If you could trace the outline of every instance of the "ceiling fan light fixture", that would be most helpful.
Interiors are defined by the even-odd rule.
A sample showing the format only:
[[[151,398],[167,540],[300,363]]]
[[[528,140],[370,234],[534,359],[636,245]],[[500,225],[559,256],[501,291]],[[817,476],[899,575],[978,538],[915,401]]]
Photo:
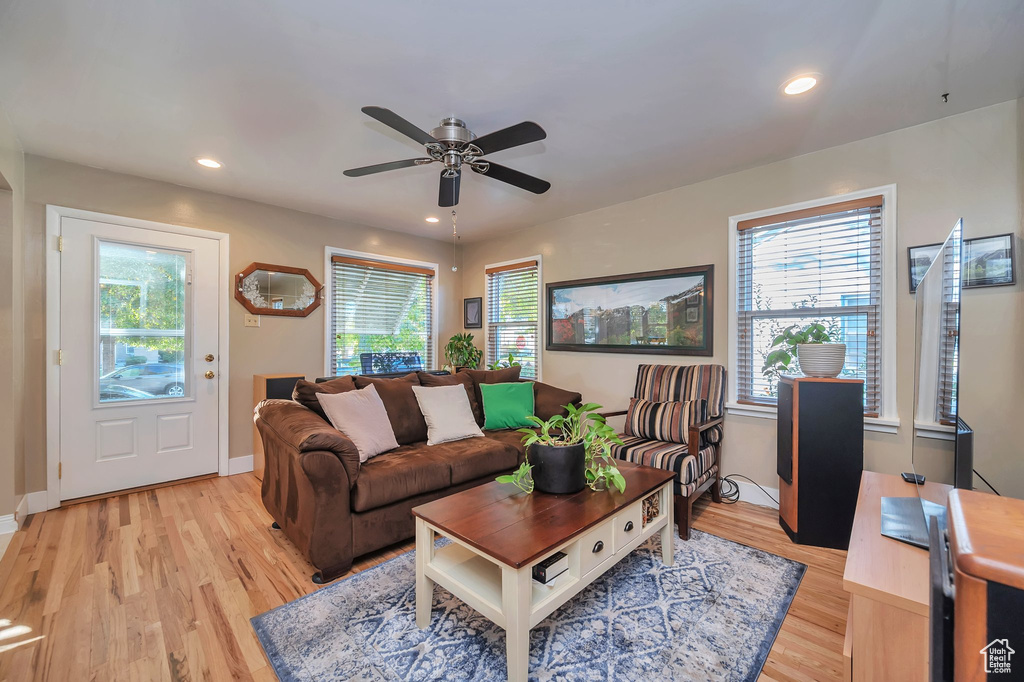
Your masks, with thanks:
[[[803,74],[787,81],[783,87],[783,92],[788,95],[797,95],[802,94],[812,89],[817,85],[819,78],[819,74]]]

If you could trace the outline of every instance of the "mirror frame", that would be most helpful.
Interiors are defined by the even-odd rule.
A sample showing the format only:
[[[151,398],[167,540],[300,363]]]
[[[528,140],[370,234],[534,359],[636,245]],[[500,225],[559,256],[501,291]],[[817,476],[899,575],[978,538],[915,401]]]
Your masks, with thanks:
[[[308,269],[277,265],[257,262],[253,262],[241,272],[236,275],[235,282],[235,297],[251,314],[292,317],[306,317],[321,305],[322,286],[311,273]],[[263,270],[268,272],[298,275],[305,277],[313,286],[315,290],[313,302],[303,310],[290,309],[260,308],[253,305],[251,301],[244,296],[242,290],[242,284],[243,280],[257,270]]]

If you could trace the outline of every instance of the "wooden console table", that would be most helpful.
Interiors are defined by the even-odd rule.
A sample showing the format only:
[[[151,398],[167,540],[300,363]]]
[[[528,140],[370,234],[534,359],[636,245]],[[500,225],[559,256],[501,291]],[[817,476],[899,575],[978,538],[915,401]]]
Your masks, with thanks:
[[[927,681],[929,669],[929,551],[880,535],[881,497],[911,497],[916,495],[915,485],[904,482],[899,476],[863,471],[843,580],[844,589],[851,594],[844,647],[844,670],[846,680],[900,680],[906,682]],[[945,506],[951,486],[927,482],[921,489],[922,498]]]

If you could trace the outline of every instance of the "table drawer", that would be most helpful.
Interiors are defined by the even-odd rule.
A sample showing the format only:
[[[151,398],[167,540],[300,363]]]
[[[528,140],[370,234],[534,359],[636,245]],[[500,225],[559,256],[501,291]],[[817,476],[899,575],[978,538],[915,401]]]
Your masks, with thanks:
[[[614,551],[613,546],[613,521],[608,521],[588,532],[580,541],[580,564],[581,574],[585,576],[606,559],[613,555]]]
[[[639,536],[642,530],[642,514],[641,503],[637,502],[618,514],[613,521],[613,550],[617,553],[629,543]]]

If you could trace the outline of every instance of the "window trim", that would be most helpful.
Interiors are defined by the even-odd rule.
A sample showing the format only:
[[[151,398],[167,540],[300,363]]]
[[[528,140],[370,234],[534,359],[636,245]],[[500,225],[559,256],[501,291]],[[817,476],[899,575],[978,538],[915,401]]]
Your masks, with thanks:
[[[729,240],[730,322],[728,330],[729,395],[734,398],[725,404],[730,414],[769,419],[777,419],[777,408],[773,406],[743,404],[736,402],[734,397],[738,395],[738,277],[737,264],[738,226],[741,221],[749,221],[780,214],[824,207],[847,201],[853,201],[879,195],[883,196],[881,249],[882,273],[881,320],[882,339],[881,348],[881,399],[878,417],[865,417],[865,430],[897,434],[899,425],[896,364],[897,360],[897,281],[898,277],[897,254],[897,184],[890,184],[729,217]]]
[[[439,342],[438,295],[439,265],[436,263],[335,247],[326,245],[324,263],[324,283],[325,308],[323,341],[324,377],[334,376],[331,353],[332,346],[331,331],[333,292],[334,280],[332,270],[332,256],[339,256],[379,262],[386,264],[412,266],[434,271],[429,284],[432,290],[431,331],[433,340],[430,359],[432,368],[437,369],[438,346]]]
[[[544,296],[543,259],[541,253],[531,256],[526,256],[484,265],[483,283],[484,287],[484,305],[482,310],[484,337],[484,354],[483,361],[485,368],[487,363],[487,350],[489,346],[490,325],[489,320],[489,277],[487,270],[529,261],[535,259],[538,272],[537,282],[538,286],[537,297],[538,310],[537,323],[537,341],[536,374],[535,381],[542,381],[544,342]]]

